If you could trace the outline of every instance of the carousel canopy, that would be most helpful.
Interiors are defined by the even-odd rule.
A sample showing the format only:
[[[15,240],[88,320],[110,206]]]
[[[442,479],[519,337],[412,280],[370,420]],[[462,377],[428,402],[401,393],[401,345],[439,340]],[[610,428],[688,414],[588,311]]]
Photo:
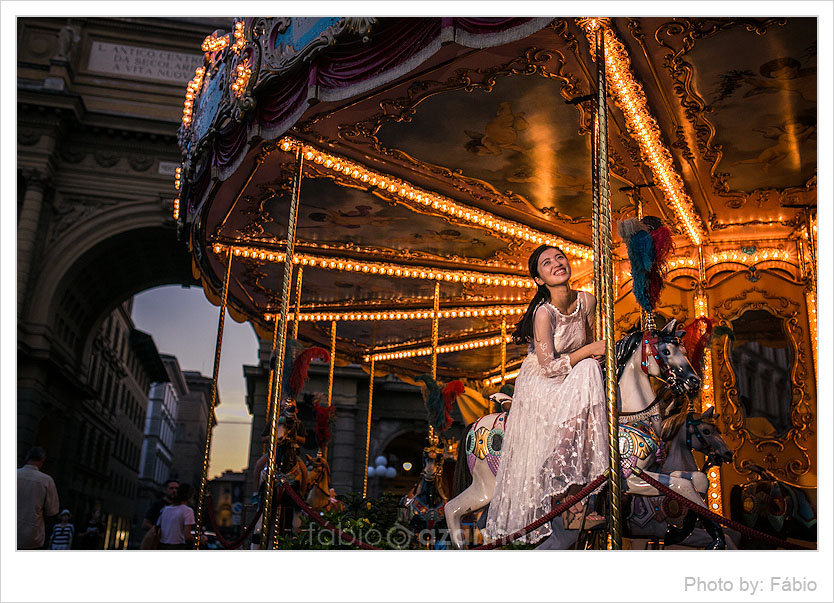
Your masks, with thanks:
[[[803,234],[816,203],[816,21],[811,18],[651,18],[600,19],[534,18],[238,18],[233,32],[216,32],[204,41],[205,61],[188,87],[179,139],[185,157],[178,178],[177,217],[189,233],[195,271],[211,299],[219,301],[230,260],[228,305],[236,320],[249,319],[266,339],[281,308],[291,200],[298,195],[293,261],[303,274],[292,273],[288,302],[302,339],[327,347],[332,321],[337,321],[337,361],[366,362],[371,356],[405,374],[428,372],[436,290],[439,298],[438,376],[482,378],[500,374],[503,341],[533,294],[525,259],[543,241],[560,246],[572,259],[575,287],[591,288],[594,107],[597,76],[593,39],[598,28],[605,30],[610,196],[615,219],[633,216],[637,210],[661,218],[675,234],[676,251],[669,269],[698,280],[699,269],[708,277],[728,262],[790,267],[791,246],[780,244]],[[615,248],[617,295],[628,292],[627,254],[621,244]],[[527,350],[509,345],[506,370],[516,368]]]

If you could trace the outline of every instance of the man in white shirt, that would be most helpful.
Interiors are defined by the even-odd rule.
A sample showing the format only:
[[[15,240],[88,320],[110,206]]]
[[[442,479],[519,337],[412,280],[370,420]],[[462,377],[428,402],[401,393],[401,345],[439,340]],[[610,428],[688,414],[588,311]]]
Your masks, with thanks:
[[[17,471],[17,549],[42,549],[45,539],[44,517],[55,516],[59,510],[59,501],[56,487],[52,478],[40,470],[46,458],[46,453],[43,448],[34,447],[27,453],[24,466]]]

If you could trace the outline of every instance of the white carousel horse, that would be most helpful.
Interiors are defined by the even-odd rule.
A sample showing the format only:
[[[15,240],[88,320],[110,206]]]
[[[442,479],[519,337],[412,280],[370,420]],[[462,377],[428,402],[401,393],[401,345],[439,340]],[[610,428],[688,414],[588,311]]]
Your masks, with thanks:
[[[663,392],[656,397],[649,381],[649,375],[659,378],[674,395],[694,394],[700,387],[700,380],[687,359],[672,319],[662,330],[634,332],[617,342],[618,403],[622,422],[631,424],[620,428],[619,441],[623,482],[623,493],[642,496],[659,496],[659,492],[635,474],[631,468],[636,467],[664,485],[702,507],[707,507],[698,493],[709,485],[706,476],[698,472],[685,472],[678,474],[657,472],[661,425],[659,408]],[[446,504],[445,514],[453,545],[460,549],[462,542],[459,517],[486,507],[492,497],[500,455],[504,424],[512,418],[505,413],[495,413],[479,419],[467,433],[465,451],[473,480],[470,486]],[[712,544],[717,548],[722,546],[721,538],[717,535]],[[561,527],[561,522],[557,520],[553,528]]]

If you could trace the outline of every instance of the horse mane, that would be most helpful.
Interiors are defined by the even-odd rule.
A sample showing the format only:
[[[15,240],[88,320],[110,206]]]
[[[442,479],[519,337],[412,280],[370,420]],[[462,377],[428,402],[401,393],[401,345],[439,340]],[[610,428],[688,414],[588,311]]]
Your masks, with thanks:
[[[663,420],[661,427],[661,439],[665,441],[669,441],[675,437],[680,429],[684,424],[688,414],[688,410],[681,410],[681,411]],[[698,415],[702,423],[715,427],[715,423],[713,419],[700,418],[703,416],[702,415]]]
[[[670,416],[662,421],[661,430],[661,439],[667,442],[673,439],[685,422],[688,413],[684,409],[682,411]]]
[[[621,378],[626,363],[633,353],[640,341],[644,332],[640,329],[634,329],[628,333],[615,344],[617,364],[617,377]]]

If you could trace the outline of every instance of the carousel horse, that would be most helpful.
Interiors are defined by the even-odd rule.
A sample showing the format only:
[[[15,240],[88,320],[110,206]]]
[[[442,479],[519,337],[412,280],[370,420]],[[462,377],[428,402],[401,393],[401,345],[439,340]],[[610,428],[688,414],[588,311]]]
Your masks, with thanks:
[[[307,494],[306,501],[309,506],[316,511],[322,512],[333,511],[340,511],[344,509],[344,503],[336,499],[335,491],[330,485],[330,478],[331,474],[329,465],[319,450],[319,454],[315,457],[307,454],[308,464],[308,473],[309,493]]]
[[[708,487],[707,477],[701,472],[658,473],[662,460],[660,404],[668,389],[674,396],[692,395],[700,389],[700,380],[688,360],[681,345],[680,334],[675,332],[676,320],[672,320],[661,330],[634,331],[617,342],[618,403],[620,411],[619,443],[624,494],[643,496],[659,496],[659,492],[638,476],[634,469],[644,472],[667,487],[702,507],[707,508],[699,493]],[[461,547],[460,517],[483,508],[491,501],[500,458],[500,447],[504,424],[511,419],[511,414],[496,413],[479,419],[467,433],[467,462],[473,478],[472,485],[446,504],[445,513],[452,541],[456,549]],[[704,526],[713,538],[708,548],[723,548],[725,544],[721,527],[706,521]],[[650,375],[665,382],[657,396],[651,386]],[[554,530],[561,526],[554,521]]]
[[[689,477],[699,472],[705,474],[709,467],[732,461],[733,454],[717,429],[713,417],[713,408],[699,415],[685,411],[665,419],[662,424],[661,437],[665,451],[665,458],[661,470],[672,475]],[[665,545],[676,544],[691,547],[705,547],[711,545],[712,537],[705,529],[695,528],[696,515],[672,499],[665,496],[651,497],[630,497],[630,509],[626,514],[626,526],[631,537],[647,537],[655,539],[664,539]],[[740,537],[734,530],[728,530],[728,548],[735,549]],[[699,470],[692,451],[698,451],[706,456],[705,465]],[[693,483],[697,483],[701,497],[705,499],[707,492],[703,480],[693,478]]]
[[[816,512],[807,494],[799,487],[786,483],[765,468],[748,462],[744,467],[751,470],[757,475],[755,480],[742,485],[733,486],[730,498],[731,517],[737,521],[757,530],[783,539],[792,538],[809,541],[817,541]]]
[[[306,440],[306,430],[297,415],[296,401],[287,397],[281,404],[279,412],[275,456],[275,472],[278,477],[278,485],[287,485],[292,488],[303,498],[308,491],[308,472],[306,466],[298,454],[298,449]],[[280,524],[279,528],[281,532],[297,531],[301,525],[301,518],[296,505],[287,497],[282,497],[282,500],[277,500],[272,509],[273,514],[280,513]],[[268,459],[266,453],[256,462],[256,471],[260,468],[258,497],[263,501],[266,478],[268,471]],[[254,531],[253,542],[259,541],[264,518],[260,519]],[[268,443],[269,435],[269,423],[264,430],[263,439]]]
[[[444,491],[442,480],[443,458],[443,450],[436,441],[423,449],[423,468],[420,481],[400,501],[401,512],[400,519],[412,529],[419,531],[425,528],[431,529],[444,520],[444,506],[448,499]]]

